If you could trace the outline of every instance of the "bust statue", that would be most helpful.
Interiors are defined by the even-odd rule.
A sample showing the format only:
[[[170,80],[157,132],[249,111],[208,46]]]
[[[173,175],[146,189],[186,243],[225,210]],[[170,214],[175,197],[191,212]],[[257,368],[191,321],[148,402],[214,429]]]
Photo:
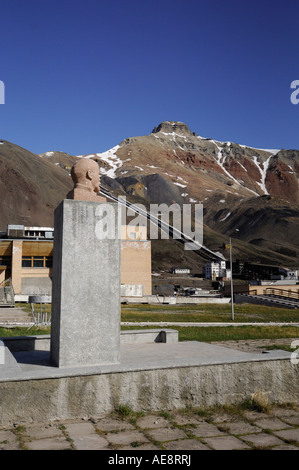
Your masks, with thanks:
[[[98,163],[94,160],[89,158],[81,158],[74,164],[71,170],[71,176],[74,183],[74,189],[67,194],[67,199],[83,200],[88,201],[102,202],[106,202],[106,198],[98,195],[100,188],[100,175]]]

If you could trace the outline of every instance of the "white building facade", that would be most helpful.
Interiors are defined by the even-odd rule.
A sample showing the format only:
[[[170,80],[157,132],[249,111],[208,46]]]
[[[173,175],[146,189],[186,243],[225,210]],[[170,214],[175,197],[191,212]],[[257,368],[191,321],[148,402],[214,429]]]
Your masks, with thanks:
[[[226,269],[226,261],[224,260],[219,260],[215,261],[209,262],[205,264],[204,272],[204,276],[206,279],[210,279],[215,280],[218,278],[223,278],[227,280],[231,280],[231,271],[230,269]]]

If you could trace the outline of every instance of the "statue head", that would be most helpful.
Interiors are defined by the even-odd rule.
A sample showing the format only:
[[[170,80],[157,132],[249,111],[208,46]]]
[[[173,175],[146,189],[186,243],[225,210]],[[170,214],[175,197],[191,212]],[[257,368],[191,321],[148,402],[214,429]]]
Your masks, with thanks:
[[[99,168],[98,163],[94,160],[87,158],[82,158],[76,162],[72,167],[71,174],[75,187],[83,187],[88,190],[97,193],[100,188],[100,181]]]
[[[71,174],[74,185],[73,190],[68,193],[67,198],[69,199],[73,199],[90,201],[103,202],[107,199],[98,195],[100,188],[100,173],[98,164],[95,160],[88,158],[79,158],[73,166],[71,170]]]

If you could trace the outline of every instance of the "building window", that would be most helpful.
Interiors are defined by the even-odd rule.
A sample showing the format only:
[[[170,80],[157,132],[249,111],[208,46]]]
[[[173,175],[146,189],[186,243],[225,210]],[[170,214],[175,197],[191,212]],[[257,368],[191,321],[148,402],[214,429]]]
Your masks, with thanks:
[[[33,257],[33,267],[41,268],[44,267],[44,258],[42,257]]]
[[[11,257],[4,256],[0,256],[0,266],[4,266],[9,267],[11,266]]]
[[[30,257],[23,257],[22,260],[22,267],[32,267],[32,258]]]
[[[22,260],[22,267],[25,268],[51,268],[52,266],[52,257],[45,257],[47,256],[41,257],[30,256],[28,257],[23,257]]]

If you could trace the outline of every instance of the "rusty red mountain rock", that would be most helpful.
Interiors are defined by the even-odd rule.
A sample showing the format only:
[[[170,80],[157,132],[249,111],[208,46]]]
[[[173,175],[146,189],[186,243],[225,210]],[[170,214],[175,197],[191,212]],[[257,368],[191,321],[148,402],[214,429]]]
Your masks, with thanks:
[[[202,203],[204,208],[204,243],[213,250],[225,252],[223,247],[235,230],[239,229],[235,244],[235,253],[240,259],[291,266],[299,266],[299,211],[299,192],[298,187],[299,165],[299,151],[294,149],[258,149],[232,142],[221,142],[211,138],[202,137],[191,131],[185,123],[174,121],[164,121],[147,135],[127,138],[113,148],[105,152],[72,156],[62,152],[48,151],[38,156],[6,141],[0,145],[0,189],[2,200],[0,229],[4,230],[7,223],[22,223],[40,225],[52,225],[54,207],[64,198],[72,185],[69,174],[72,164],[79,158],[93,158],[99,163],[103,185],[116,195],[123,194],[132,202],[153,203]],[[159,257],[166,260],[170,250],[164,252],[159,243],[152,243]],[[181,262],[191,258],[179,248]]]

